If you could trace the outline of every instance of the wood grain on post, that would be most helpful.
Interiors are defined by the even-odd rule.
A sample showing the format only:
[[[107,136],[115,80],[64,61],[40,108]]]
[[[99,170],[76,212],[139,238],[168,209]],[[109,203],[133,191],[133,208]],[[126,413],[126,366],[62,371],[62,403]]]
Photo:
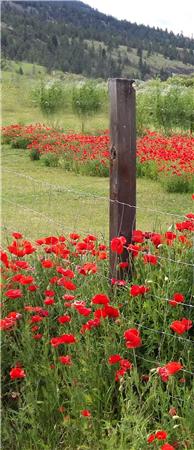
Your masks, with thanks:
[[[110,241],[117,236],[125,236],[128,245],[131,242],[132,232],[135,227],[136,209],[136,119],[135,90],[132,85],[134,80],[116,78],[109,80],[110,110],[110,135],[111,139],[110,156],[110,226],[109,235]],[[117,254],[112,252],[110,248],[110,278],[118,278],[118,272],[117,267],[118,259]],[[121,256],[122,261],[128,261],[128,253],[126,249]],[[133,205],[131,207],[127,206],[123,204]]]

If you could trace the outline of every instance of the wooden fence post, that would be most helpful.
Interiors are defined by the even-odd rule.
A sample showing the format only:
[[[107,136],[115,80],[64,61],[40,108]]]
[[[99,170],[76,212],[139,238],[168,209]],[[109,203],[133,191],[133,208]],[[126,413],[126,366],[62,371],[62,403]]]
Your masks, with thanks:
[[[128,245],[131,242],[132,232],[135,227],[136,211],[136,119],[135,89],[132,87],[133,80],[119,78],[109,79],[110,111],[110,135],[111,139],[110,156],[110,222],[109,237],[110,241],[117,236],[125,236]],[[118,257],[116,253],[112,252],[110,247],[110,278],[116,278],[123,276],[117,270]],[[128,255],[128,251],[125,249],[121,257],[122,261],[129,261]],[[123,204],[133,205],[131,207],[127,206]]]

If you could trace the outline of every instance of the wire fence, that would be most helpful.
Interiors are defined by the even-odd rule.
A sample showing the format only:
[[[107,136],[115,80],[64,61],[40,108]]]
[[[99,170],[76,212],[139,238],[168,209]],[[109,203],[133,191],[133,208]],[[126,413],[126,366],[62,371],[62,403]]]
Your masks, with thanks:
[[[15,226],[20,228],[26,233],[30,225],[32,237],[36,236],[38,232],[43,234],[48,231],[55,232],[58,230],[89,232],[93,232],[107,240],[108,240],[108,223],[109,207],[110,203],[119,203],[124,207],[135,208],[135,205],[131,205],[108,198],[108,184],[107,187],[107,196],[99,194],[91,184],[88,185],[88,190],[82,188],[82,186],[78,189],[70,188],[66,185],[50,183],[44,180],[38,179],[20,172],[4,167],[2,173],[6,180],[3,193],[2,204],[6,206],[4,216],[7,224],[15,222]],[[184,214],[179,214],[175,212],[164,211],[146,206],[140,196],[140,200],[136,210],[136,219],[139,226],[143,221],[144,229],[150,230],[152,225],[152,230],[157,230],[163,228],[175,227],[176,221],[185,219]],[[5,204],[9,204],[9,209]],[[161,216],[162,218],[162,226],[161,225]]]
[[[115,202],[120,204],[125,208],[136,208],[137,218],[137,224],[139,219],[139,212],[149,216],[153,214],[154,220],[159,216],[167,217],[167,224],[170,230],[175,229],[176,222],[188,220],[185,215],[175,212],[171,212],[144,205],[140,205],[136,206],[110,199],[104,195],[99,195],[96,191],[92,192],[89,185],[90,191],[80,188],[70,188],[66,185],[54,184],[44,181],[14,170],[4,167],[2,172],[8,176],[4,190],[2,199],[5,209],[3,231],[5,235],[9,232],[20,231],[25,233],[25,237],[36,244],[35,239],[50,233],[66,233],[78,232],[84,234],[94,233],[108,244],[108,218],[110,202]],[[128,320],[128,324],[153,334],[157,334],[164,338],[166,337],[186,345],[188,355],[194,346],[193,339],[179,336],[162,329],[156,329],[137,322],[133,320]],[[181,266],[185,269],[190,270],[194,267],[193,263],[185,260],[184,251],[177,259],[170,245],[169,250],[167,255],[162,255],[157,252],[157,258],[159,262],[169,268],[169,273],[172,273],[174,265]],[[154,294],[150,294],[149,299],[155,304],[160,302],[167,305],[171,300],[168,294],[159,296]],[[191,303],[184,301],[181,304],[181,308],[188,310],[187,317],[194,319],[193,309],[194,305],[191,298]],[[136,355],[139,359],[149,363],[154,367],[156,366],[156,360],[147,359],[140,355]],[[110,281],[109,277],[103,273],[95,274],[109,283]],[[183,368],[183,372],[193,376],[194,371]],[[151,253],[151,248],[148,243],[147,251]],[[4,248],[6,240],[2,239]]]

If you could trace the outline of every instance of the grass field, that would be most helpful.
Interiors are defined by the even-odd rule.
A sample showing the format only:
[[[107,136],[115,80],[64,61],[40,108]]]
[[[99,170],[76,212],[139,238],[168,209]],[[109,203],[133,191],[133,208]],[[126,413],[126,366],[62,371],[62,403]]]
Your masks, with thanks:
[[[2,182],[3,192],[2,211],[4,224],[14,231],[24,231],[28,237],[35,238],[39,235],[43,236],[50,233],[78,230],[100,233],[107,238],[108,234],[108,202],[109,182],[107,178],[90,177],[73,174],[58,168],[46,168],[40,161],[32,162],[29,158],[28,151],[12,149],[8,146],[4,146],[2,153]],[[137,227],[146,230],[167,229],[177,218],[166,214],[155,213],[155,209],[171,213],[183,215],[191,210],[192,202],[190,194],[171,194],[165,193],[159,183],[145,179],[137,179]]]

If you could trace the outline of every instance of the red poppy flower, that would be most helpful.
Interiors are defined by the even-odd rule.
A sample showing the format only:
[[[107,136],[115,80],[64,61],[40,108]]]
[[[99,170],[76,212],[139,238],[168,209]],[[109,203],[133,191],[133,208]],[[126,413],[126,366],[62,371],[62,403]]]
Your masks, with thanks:
[[[97,267],[95,263],[85,263],[82,267],[78,268],[78,272],[81,274],[87,276],[85,275],[93,274],[97,272]]]
[[[70,334],[65,334],[57,337],[53,337],[50,341],[51,345],[54,347],[56,347],[60,345],[61,344],[72,344],[76,342],[76,339],[74,335]]]
[[[38,286],[36,285],[29,285],[27,289],[29,290],[27,291],[34,292],[38,289]]]
[[[60,278],[57,283],[58,285],[62,286],[68,290],[72,291],[77,289],[76,285],[71,281],[66,279],[65,277],[61,278]]]
[[[111,250],[116,253],[118,254],[122,254],[123,252],[123,247],[126,242],[126,238],[122,236],[118,237],[116,237],[111,240]]]
[[[22,275],[20,280],[20,284],[25,285],[26,285],[30,284],[34,282],[34,278],[33,277],[29,275],[29,276]]]
[[[57,276],[55,276],[51,278],[50,281],[51,284],[56,284],[59,279]]]
[[[38,315],[34,315],[33,317],[32,315],[31,322],[32,323],[37,323],[42,321],[43,319],[44,318]]]
[[[167,370],[170,376],[171,375],[172,375],[183,368],[184,367],[180,364],[182,363],[172,361],[172,362],[167,363],[165,366],[165,367]]]
[[[19,367],[14,367],[16,368],[12,368],[10,371],[10,375],[11,379],[15,379],[22,378],[26,377],[26,375],[23,369]]]
[[[105,305],[104,309],[106,313],[107,316],[111,318],[115,318],[119,317],[120,314],[118,309],[109,305]]]
[[[41,339],[43,335],[40,333],[38,334],[33,335],[33,339],[38,340],[40,340]]]
[[[145,242],[144,241],[144,233],[140,230],[134,230],[132,234],[132,242],[141,243]]]
[[[43,260],[41,263],[42,267],[45,268],[52,268],[54,265],[52,261],[47,259],[48,260]]]
[[[136,348],[141,346],[142,344],[142,342],[139,331],[136,329],[129,329],[124,332],[124,336],[126,341],[126,344],[127,348]]]
[[[3,330],[7,330],[13,328],[16,323],[16,319],[15,319],[11,317],[5,317],[2,319],[0,319],[0,329]]]
[[[50,237],[46,237],[44,240],[46,245],[53,245],[57,244],[59,239],[57,238],[59,237],[52,236],[48,236]]]
[[[84,417],[89,417],[87,418],[91,417],[91,412],[88,410],[86,409],[81,411],[81,415]]]
[[[157,373],[159,374],[162,380],[162,381],[167,382],[169,378],[169,376],[173,375],[178,371],[182,369],[183,367],[180,363],[175,361],[171,361],[164,366],[157,369]]]
[[[143,285],[132,285],[130,289],[130,293],[132,297],[133,296],[143,295],[150,290],[150,288]]]
[[[118,354],[113,354],[115,355],[111,355],[108,360],[108,363],[111,365],[115,364],[121,360],[122,359],[120,355]]]
[[[44,299],[44,304],[48,306],[51,305],[53,305],[55,302],[54,298],[50,297],[46,297],[45,301]]]
[[[120,280],[113,278],[111,280],[111,284],[113,285],[122,286],[126,286],[127,284],[128,283],[124,280]]]
[[[161,450],[175,450],[175,447],[169,444],[170,443],[165,443],[161,448]]]
[[[127,370],[126,371],[131,369],[133,366],[131,362],[129,360],[125,359],[121,359],[119,363],[120,364],[120,368],[123,369]]]
[[[94,313],[94,317],[98,319],[105,318],[107,317],[107,313],[105,308],[100,308],[102,309],[97,309]]]
[[[160,234],[156,233],[152,233],[151,237],[150,239],[152,243],[153,243],[156,248],[158,248],[158,247],[162,242],[162,236]]]
[[[64,269],[63,267],[59,266],[56,269],[56,271],[64,276],[64,277],[73,278],[75,277],[75,275],[73,271],[69,269]]]
[[[68,315],[63,315],[65,316],[61,316],[57,318],[57,321],[61,324],[63,324],[71,321],[71,317]]]
[[[79,314],[84,316],[86,317],[90,315],[92,311],[91,308],[88,308],[84,306],[78,305],[76,305],[74,306],[76,310],[77,310]]]
[[[23,236],[21,233],[15,232],[11,234],[13,235],[12,236],[16,239],[20,239],[24,237]]]
[[[59,357],[59,361],[64,365],[72,365],[72,361],[71,356],[67,355],[65,356],[61,356]]]
[[[92,304],[101,304],[105,305],[109,303],[110,301],[109,297],[107,295],[103,294],[96,294],[91,300]]]
[[[80,237],[80,235],[76,233],[70,233],[70,238],[73,240],[78,240]]]
[[[119,265],[120,268],[128,268],[129,264],[128,262],[120,262]]]
[[[99,251],[98,254],[98,259],[101,260],[106,260],[107,258],[107,252],[103,251]]]
[[[144,255],[144,263],[150,263],[152,265],[157,265],[157,263],[158,261],[156,256],[151,254],[148,254]]]
[[[161,440],[165,440],[167,438],[167,434],[164,430],[160,430],[156,432],[155,435],[156,439]]]
[[[155,434],[151,434],[147,439],[148,444],[149,443],[152,443],[155,439]]]
[[[85,323],[82,327],[80,331],[81,334],[83,334],[86,332],[84,331],[90,330],[94,327],[98,327],[100,324],[100,319],[98,318],[94,318],[96,319],[92,319]]]
[[[122,369],[117,370],[116,373],[115,377],[115,381],[120,381],[120,377],[121,378],[125,375],[126,371],[127,370],[120,368]]]
[[[67,301],[71,301],[75,299],[75,296],[74,295],[66,294],[62,296],[63,299]]]
[[[187,216],[186,217],[190,219],[194,219],[194,214],[193,213],[189,213],[185,215]]]
[[[141,247],[137,245],[129,244],[128,248],[127,246],[128,251],[129,251],[131,252],[133,257],[137,257],[139,252],[141,251]]]
[[[178,321],[178,320],[171,323],[170,328],[174,331],[179,334],[182,334],[189,330],[193,325],[191,320],[184,318],[180,321]]]
[[[25,261],[17,260],[18,261],[14,261],[14,262],[17,267],[26,270],[24,269],[28,269],[30,268],[29,264]]]
[[[39,326],[38,325],[34,325],[31,329],[32,332],[35,332],[39,330]]]
[[[183,294],[179,293],[175,293],[173,296],[172,300],[169,301],[169,304],[174,307],[176,307],[178,303],[183,303],[185,300],[185,298]]]
[[[100,244],[98,248],[100,252],[101,251],[105,251],[107,248],[108,247],[104,244]]]
[[[8,268],[9,266],[9,262],[7,254],[4,252],[0,252],[0,258],[3,264]]]
[[[21,298],[23,295],[21,290],[19,289],[11,289],[5,292],[5,296],[11,299]]]
[[[44,293],[44,295],[50,297],[48,296],[53,297],[54,297],[55,293],[53,290],[45,290]]]
[[[176,239],[176,237],[177,237],[175,233],[168,231],[165,233],[165,237],[166,239],[168,244],[171,244],[174,239]]]

